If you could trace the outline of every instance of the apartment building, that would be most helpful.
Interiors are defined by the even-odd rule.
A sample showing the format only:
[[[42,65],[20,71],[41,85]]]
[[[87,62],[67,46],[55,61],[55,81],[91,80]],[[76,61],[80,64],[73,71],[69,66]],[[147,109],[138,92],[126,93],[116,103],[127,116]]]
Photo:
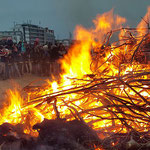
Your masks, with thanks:
[[[33,44],[36,39],[38,38],[38,39],[41,45],[42,44],[46,44],[44,43],[49,42],[54,43],[55,39],[54,30],[49,30],[51,29],[41,27],[37,25],[29,24],[15,24],[15,25],[12,29],[12,31],[1,31],[0,34],[0,39],[5,38],[12,38],[13,41],[18,43],[21,39],[21,41],[26,41],[28,43]]]

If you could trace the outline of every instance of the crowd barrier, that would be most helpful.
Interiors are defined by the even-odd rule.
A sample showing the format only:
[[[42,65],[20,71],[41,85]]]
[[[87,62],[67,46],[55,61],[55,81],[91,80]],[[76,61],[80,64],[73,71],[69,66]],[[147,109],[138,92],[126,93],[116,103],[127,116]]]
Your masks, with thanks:
[[[0,62],[0,75],[2,80],[14,78],[19,78],[23,76],[24,74],[28,73],[35,74],[41,76],[47,76],[58,75],[60,71],[60,64],[55,61],[50,61],[38,62],[30,60],[26,61],[16,62],[8,63]]]

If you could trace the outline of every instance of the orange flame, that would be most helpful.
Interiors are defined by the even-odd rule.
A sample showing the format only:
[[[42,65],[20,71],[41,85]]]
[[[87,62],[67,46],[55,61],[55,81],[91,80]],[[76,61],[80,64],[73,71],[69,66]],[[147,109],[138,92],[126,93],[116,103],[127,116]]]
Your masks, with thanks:
[[[137,35],[141,36],[147,33],[149,31],[147,30],[149,27],[149,25],[150,21],[149,23],[150,9],[150,5],[147,9],[147,13],[146,14],[142,19],[140,23],[138,24],[137,29],[139,29],[139,34]],[[142,30],[142,31],[141,32],[141,30]]]

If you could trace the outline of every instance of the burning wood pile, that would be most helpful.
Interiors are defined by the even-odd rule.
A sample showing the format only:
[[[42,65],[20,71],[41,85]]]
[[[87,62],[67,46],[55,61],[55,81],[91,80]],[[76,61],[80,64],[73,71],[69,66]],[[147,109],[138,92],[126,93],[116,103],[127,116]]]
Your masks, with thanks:
[[[129,149],[135,149],[140,148],[141,150],[150,149],[150,89],[150,69],[148,53],[150,48],[150,41],[149,24],[146,20],[147,14],[137,28],[123,28],[122,25],[126,20],[118,15],[114,15],[113,10],[102,15],[97,16],[96,20],[94,20],[95,28],[88,29],[78,26],[76,32],[76,37],[79,41],[73,46],[68,53],[60,62],[63,70],[58,81],[52,81],[47,80],[46,84],[41,86],[34,86],[34,82],[20,90],[9,91],[9,96],[8,103],[3,104],[1,111],[0,141],[2,149],[34,149],[48,149],[52,150],[69,149],[83,150],[92,149],[105,149],[103,150],[116,149],[120,150]],[[119,39],[111,40],[119,34]],[[113,31],[111,27],[119,29]],[[150,12],[150,8],[147,10]]]

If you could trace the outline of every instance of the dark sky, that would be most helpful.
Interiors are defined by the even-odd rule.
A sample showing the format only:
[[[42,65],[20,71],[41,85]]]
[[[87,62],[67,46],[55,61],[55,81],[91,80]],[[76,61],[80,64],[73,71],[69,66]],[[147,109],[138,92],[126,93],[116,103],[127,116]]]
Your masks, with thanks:
[[[113,8],[114,8],[115,13],[119,14],[121,16],[126,17],[130,26],[134,26],[140,21],[141,17],[145,15],[148,6],[150,6],[150,0],[0,0],[0,30],[8,30],[13,26],[14,22],[20,23],[27,22],[27,20],[32,20],[32,23],[39,25],[39,24],[44,27],[49,27],[50,29],[54,29],[56,37],[59,38],[68,38],[69,36],[69,32],[73,31],[76,25],[80,24],[86,27],[90,27],[92,25],[92,21],[96,16],[97,14],[101,14]]]

